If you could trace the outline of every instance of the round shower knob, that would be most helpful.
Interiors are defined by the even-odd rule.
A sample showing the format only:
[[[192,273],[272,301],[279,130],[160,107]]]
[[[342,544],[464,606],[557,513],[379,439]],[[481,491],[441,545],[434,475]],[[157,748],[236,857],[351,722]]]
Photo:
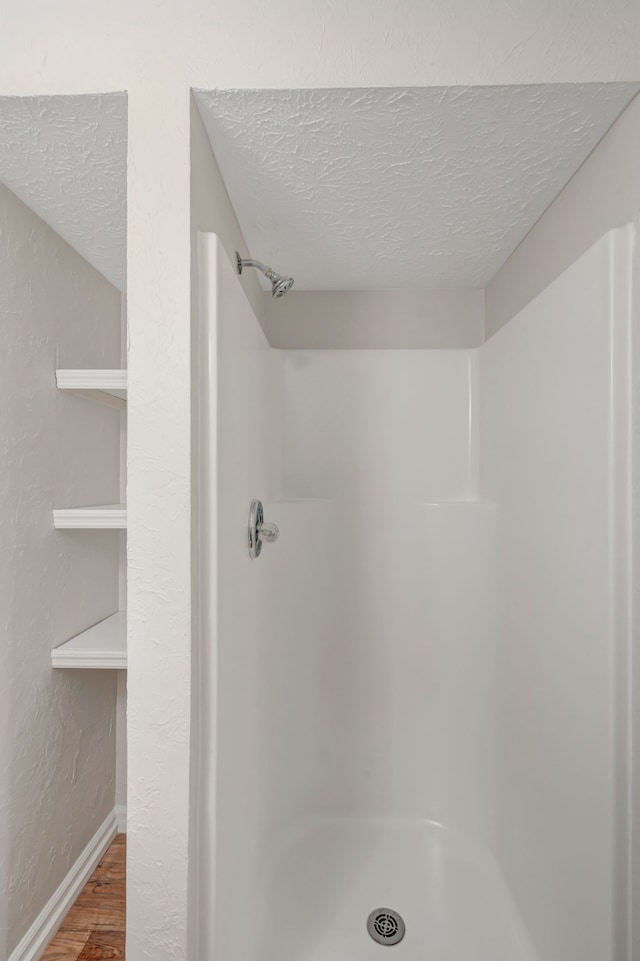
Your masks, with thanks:
[[[279,530],[276,524],[272,523],[265,523],[264,518],[264,514],[262,502],[258,499],[254,499],[251,503],[248,527],[248,546],[250,557],[254,559],[260,556],[263,543],[273,543],[279,538]]]
[[[276,524],[263,522],[263,523],[259,531],[259,537],[263,542],[272,543],[278,540],[279,534],[279,530]]]

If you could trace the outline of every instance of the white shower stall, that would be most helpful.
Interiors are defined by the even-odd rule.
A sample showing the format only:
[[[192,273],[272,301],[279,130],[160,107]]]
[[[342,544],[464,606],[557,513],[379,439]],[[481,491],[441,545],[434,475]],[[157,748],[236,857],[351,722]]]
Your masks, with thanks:
[[[200,331],[197,429],[201,592],[199,882],[201,956],[219,961],[372,961],[389,956],[410,961],[620,961],[628,956],[630,560],[630,356],[633,226],[609,231],[481,347],[472,349],[282,350],[270,348],[227,253],[213,233],[199,236]],[[266,520],[278,524],[281,538],[252,560],[247,547],[248,508],[255,497],[263,500]],[[389,909],[401,916],[407,931],[397,945],[375,942],[366,928],[369,915]]]

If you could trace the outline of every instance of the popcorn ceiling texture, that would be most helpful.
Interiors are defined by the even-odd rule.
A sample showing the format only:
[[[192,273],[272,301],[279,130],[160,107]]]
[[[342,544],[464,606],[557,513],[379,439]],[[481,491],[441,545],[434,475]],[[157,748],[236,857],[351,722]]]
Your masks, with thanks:
[[[400,287],[484,287],[604,134],[639,87],[631,84],[579,84],[469,88],[459,87],[198,91],[197,98],[207,131],[248,246],[254,256],[295,277],[297,289],[337,290]]]
[[[3,330],[0,357],[0,460],[2,464],[0,582],[2,642],[0,646],[0,958],[7,959],[114,804],[116,672],[68,672],[51,670],[50,649],[116,610],[118,606],[118,533],[53,530],[52,508],[118,500],[119,483],[119,412],[59,392],[55,385],[55,367],[106,367],[119,365],[120,294],[5,187],[0,187],[0,320]]]
[[[121,290],[126,289],[126,204],[127,100],[125,93],[104,95],[43,97],[0,97],[0,181],[8,187],[113,284]]]

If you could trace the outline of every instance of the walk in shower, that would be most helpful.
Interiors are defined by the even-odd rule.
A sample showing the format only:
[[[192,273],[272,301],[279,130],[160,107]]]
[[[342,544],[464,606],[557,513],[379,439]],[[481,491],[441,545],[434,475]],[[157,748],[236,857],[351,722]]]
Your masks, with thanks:
[[[212,232],[198,237],[199,302],[197,419],[201,595],[199,851],[200,957],[222,961],[574,961],[624,961],[628,935],[630,574],[631,334],[635,226],[626,225],[607,231],[487,341],[454,349],[276,349],[270,346],[238,276],[234,253]],[[278,526],[255,557],[248,540],[253,500],[262,500],[264,523]],[[281,257],[273,263],[296,276],[296,289],[278,304],[295,303],[299,270]]]

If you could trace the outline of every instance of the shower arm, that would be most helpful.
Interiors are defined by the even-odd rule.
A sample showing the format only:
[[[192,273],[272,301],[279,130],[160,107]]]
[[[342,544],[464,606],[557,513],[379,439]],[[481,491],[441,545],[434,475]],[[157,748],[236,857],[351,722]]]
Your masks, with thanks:
[[[237,265],[238,273],[241,274],[244,267],[252,267],[261,271],[264,275],[270,279],[272,279],[278,276],[274,269],[257,260],[250,258],[241,258],[239,254],[237,254]]]
[[[271,283],[272,287],[272,296],[275,298],[280,298],[289,291],[294,284],[294,278],[285,275],[281,275],[272,268],[259,261],[252,258],[243,259],[240,254],[236,251],[236,265],[238,274],[242,274],[244,267],[252,267],[263,273]]]

